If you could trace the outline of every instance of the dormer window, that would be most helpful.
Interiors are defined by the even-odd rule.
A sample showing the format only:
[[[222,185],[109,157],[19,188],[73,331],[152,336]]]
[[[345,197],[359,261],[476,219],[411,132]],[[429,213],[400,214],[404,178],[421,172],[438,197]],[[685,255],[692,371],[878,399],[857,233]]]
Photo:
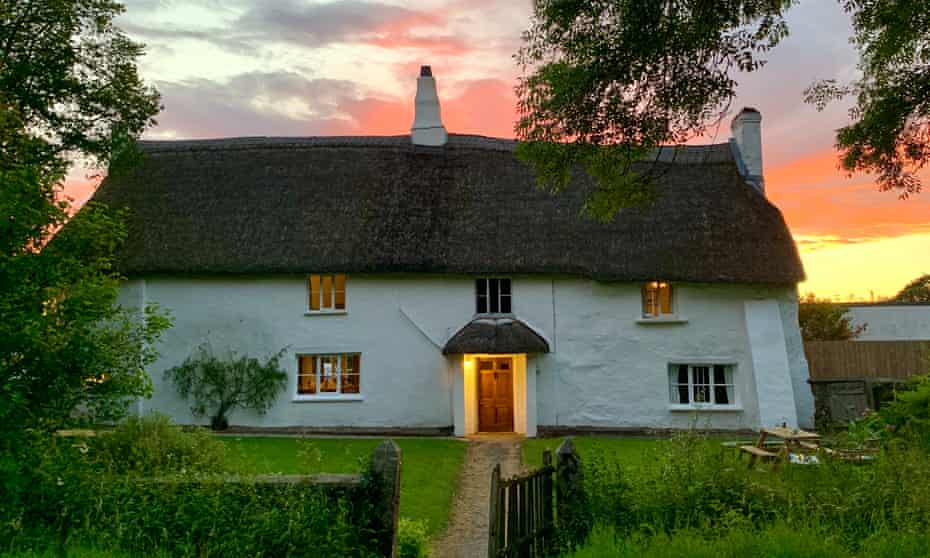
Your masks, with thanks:
[[[643,315],[645,318],[667,316],[673,314],[672,286],[668,282],[662,281],[652,281],[645,284],[642,289]]]
[[[508,278],[481,278],[476,280],[476,313],[480,314],[495,313],[512,313],[511,294],[511,280]]]
[[[346,309],[346,274],[311,274],[308,279],[308,313],[344,313]]]

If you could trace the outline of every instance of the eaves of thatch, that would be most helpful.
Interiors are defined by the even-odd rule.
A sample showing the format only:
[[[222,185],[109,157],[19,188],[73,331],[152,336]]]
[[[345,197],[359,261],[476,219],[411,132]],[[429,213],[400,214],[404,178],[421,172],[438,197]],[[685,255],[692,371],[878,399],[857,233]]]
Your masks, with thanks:
[[[328,272],[362,273],[573,274],[608,281],[634,281],[658,278],[674,281],[792,285],[805,278],[796,246],[779,210],[742,177],[729,144],[663,150],[658,160],[657,201],[651,206],[625,210],[606,225],[580,216],[583,202],[594,183],[580,171],[566,191],[555,197],[536,188],[532,171],[514,158],[514,141],[452,134],[444,147],[412,146],[409,137],[243,138],[217,140],[141,142],[143,161],[130,172],[106,179],[94,199],[129,210],[129,236],[118,262],[125,274],[250,274]]]

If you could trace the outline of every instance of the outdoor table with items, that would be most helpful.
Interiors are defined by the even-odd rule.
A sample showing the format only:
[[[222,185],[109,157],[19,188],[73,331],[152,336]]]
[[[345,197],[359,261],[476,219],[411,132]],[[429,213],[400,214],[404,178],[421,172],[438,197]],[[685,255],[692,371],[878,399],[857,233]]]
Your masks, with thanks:
[[[743,445],[738,447],[741,451],[750,454],[749,467],[753,467],[758,458],[772,460],[776,469],[781,462],[787,461],[804,464],[817,463],[816,453],[821,449],[820,444],[821,436],[815,433],[786,427],[763,428],[755,445]],[[769,437],[777,438],[783,441],[783,445],[775,450],[765,447]]]

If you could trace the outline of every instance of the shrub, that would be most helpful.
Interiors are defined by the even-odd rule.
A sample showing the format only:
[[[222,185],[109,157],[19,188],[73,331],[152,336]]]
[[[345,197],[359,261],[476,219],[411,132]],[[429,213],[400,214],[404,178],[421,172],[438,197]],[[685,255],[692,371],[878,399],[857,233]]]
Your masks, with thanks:
[[[166,371],[164,376],[175,383],[178,394],[184,399],[190,398],[193,402],[191,409],[194,415],[200,417],[209,413],[213,430],[225,430],[228,426],[227,414],[236,408],[248,408],[262,415],[270,407],[277,395],[286,385],[287,374],[279,365],[285,349],[273,355],[264,363],[255,358],[231,354],[229,359],[222,359],[216,356],[205,346],[201,346],[195,354],[189,357],[180,365]]]
[[[426,524],[422,521],[405,518],[401,517],[399,523],[397,536],[398,544],[398,558],[428,558],[429,554],[429,542]]]
[[[165,415],[152,414],[144,417],[130,417],[109,434],[92,439],[89,444],[90,456],[97,466],[110,473],[156,476],[178,473],[213,473],[221,471],[225,460],[225,445],[207,432],[197,429],[186,431],[172,424]]]
[[[95,457],[92,444],[60,439],[47,449],[40,468],[31,477],[30,497],[15,511],[0,507],[0,548],[44,550],[58,546],[126,551],[133,556],[227,557],[290,556],[318,557],[333,556],[364,557],[377,555],[378,520],[372,503],[379,491],[376,478],[368,472],[359,486],[320,486],[307,483],[261,482],[252,477],[232,477],[184,468],[183,473],[175,461],[164,463],[130,455],[134,465],[122,469],[134,474],[116,474],[112,461],[121,458],[123,447],[103,437],[108,448],[106,457]],[[175,429],[167,436],[209,436],[205,433],[186,433]],[[135,474],[148,471],[169,473],[150,476]]]
[[[919,440],[926,448],[930,448],[930,375],[912,378],[908,389],[896,392],[894,400],[884,405],[879,412],[883,420],[891,426],[898,435],[906,436]]]

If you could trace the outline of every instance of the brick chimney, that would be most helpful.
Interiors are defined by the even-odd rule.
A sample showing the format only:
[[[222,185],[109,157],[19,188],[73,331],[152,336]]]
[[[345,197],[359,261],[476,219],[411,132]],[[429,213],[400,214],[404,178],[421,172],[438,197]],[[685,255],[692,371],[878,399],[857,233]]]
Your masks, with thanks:
[[[440,107],[435,80],[432,75],[431,66],[421,66],[420,73],[417,83],[417,90],[415,100],[415,116],[411,131],[411,140],[414,145],[433,146],[441,146],[447,143],[447,133],[441,121]]]
[[[746,179],[764,193],[764,182],[762,152],[761,127],[762,114],[754,108],[746,107],[731,122],[732,141],[742,163],[741,168]]]

